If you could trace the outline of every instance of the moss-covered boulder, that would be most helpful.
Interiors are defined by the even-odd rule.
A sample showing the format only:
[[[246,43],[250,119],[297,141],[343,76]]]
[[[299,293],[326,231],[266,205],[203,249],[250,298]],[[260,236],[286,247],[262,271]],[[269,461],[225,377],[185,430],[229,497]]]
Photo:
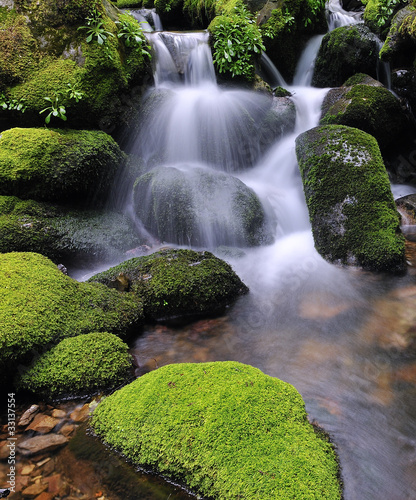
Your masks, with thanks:
[[[119,212],[104,210],[89,210],[73,209],[44,202],[38,202],[31,200],[24,200],[11,196],[0,196],[0,252],[33,252],[40,253],[55,261],[59,260],[67,262],[92,261],[96,260],[105,261],[120,259],[125,253],[145,243],[136,233],[134,225],[130,218]]]
[[[251,246],[271,242],[273,238],[273,227],[257,195],[240,180],[227,174],[184,165],[182,169],[171,167],[158,167],[139,177],[134,184],[133,206],[138,216],[148,230],[162,241],[179,244],[213,248],[219,245],[240,246]]]
[[[365,8],[363,15],[364,23],[370,28],[372,32],[379,34],[384,38],[387,30],[388,30],[394,15],[401,7],[407,3],[407,0],[400,0],[393,2],[387,2],[383,0],[364,0]]]
[[[332,445],[308,422],[303,400],[294,387],[278,379],[266,375],[256,368],[236,362],[192,363],[167,365],[145,375],[103,400],[94,411],[91,423],[94,430],[106,443],[120,452],[135,464],[150,468],[164,475],[183,481],[191,490],[208,498],[229,499],[242,498],[264,500],[306,499],[336,500],[341,498],[337,461]]]
[[[378,271],[400,272],[405,270],[404,239],[400,231],[400,217],[395,206],[388,178],[376,140],[364,131],[344,126],[330,125],[317,127],[302,134],[296,140],[296,151],[303,181],[305,195],[308,207],[316,249],[327,261],[351,265],[359,265],[366,269]]]
[[[415,28],[416,8],[411,3],[397,12],[392,20],[388,34],[380,51],[380,59],[392,63],[394,68],[401,67],[412,66],[415,59],[416,51],[416,32]]]
[[[37,126],[42,124],[49,113],[39,114],[44,108],[63,107],[66,115],[63,119],[61,113],[51,116],[51,125],[58,126],[65,119],[71,128],[101,128],[109,132],[121,127],[126,120],[131,119],[131,102],[138,102],[142,92],[141,88],[148,76],[150,53],[140,25],[132,16],[122,13],[107,0],[69,0],[58,6],[54,0],[42,0],[42,2],[17,1],[0,11],[0,90],[5,93],[0,110],[0,128],[5,129],[8,122],[10,126]],[[16,111],[15,103],[21,103],[26,109],[25,115]]]
[[[115,335],[105,332],[93,332],[65,339],[48,351],[36,358],[32,365],[18,377],[17,384],[18,388],[26,390],[49,399],[60,397],[77,396],[89,394],[101,390],[107,390],[118,386],[124,382],[128,381],[132,371],[132,365],[128,349],[128,345]]]
[[[49,201],[93,201],[97,203],[104,200],[110,189],[117,171],[125,164],[126,157],[112,137],[101,131],[89,131],[35,128],[14,128],[0,133],[0,194]]]
[[[338,27],[325,35],[323,39],[316,59],[312,81],[312,85],[319,87],[336,87],[340,86],[350,77],[357,73],[365,73],[376,79],[377,75],[377,65],[379,48],[377,36],[370,31],[369,28],[361,24]]]
[[[338,124],[357,128],[373,135],[376,139],[381,150],[385,151],[405,138],[413,127],[410,121],[403,110],[398,99],[386,88],[374,85],[359,84],[351,86],[347,86],[328,92],[322,107],[328,109],[319,123],[324,124]],[[333,92],[337,92],[337,97],[334,103]],[[327,106],[329,100],[332,105]]]
[[[248,289],[241,281],[232,269],[230,265],[206,251],[199,252],[191,250],[165,249],[146,256],[134,258],[90,278],[88,282],[96,282],[128,292],[132,292],[143,300],[144,312],[147,318],[156,319],[179,316],[209,314],[221,312],[241,294],[247,293]]]
[[[17,363],[27,364],[34,355],[52,346],[65,338],[91,332],[106,331],[121,335],[126,334],[129,330],[143,321],[141,300],[135,294],[124,294],[97,283],[80,283],[65,275],[46,257],[33,253],[15,253],[0,254],[0,375],[8,367]]]

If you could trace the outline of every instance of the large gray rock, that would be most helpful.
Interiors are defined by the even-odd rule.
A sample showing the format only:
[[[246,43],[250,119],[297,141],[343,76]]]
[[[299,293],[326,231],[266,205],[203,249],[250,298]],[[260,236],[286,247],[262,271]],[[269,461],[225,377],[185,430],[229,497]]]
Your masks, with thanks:
[[[219,245],[240,246],[252,246],[272,242],[273,223],[266,215],[264,208],[254,191],[238,179],[230,175],[202,168],[184,165],[177,168],[171,167],[158,167],[143,175],[136,180],[133,199],[134,209],[148,231],[164,242],[213,248]]]
[[[371,135],[354,128],[336,125],[316,127],[300,135],[296,142],[296,151],[303,181],[316,249],[326,260],[336,263],[361,266],[366,269],[378,271],[400,272],[405,269],[404,239],[400,231],[400,217],[396,209],[388,178],[376,140]]]

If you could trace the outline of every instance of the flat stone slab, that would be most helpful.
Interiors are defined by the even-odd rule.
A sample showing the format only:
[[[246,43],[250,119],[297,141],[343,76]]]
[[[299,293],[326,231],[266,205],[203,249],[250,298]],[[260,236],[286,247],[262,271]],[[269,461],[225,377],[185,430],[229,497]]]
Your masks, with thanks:
[[[56,449],[67,444],[69,440],[64,436],[60,434],[51,434],[47,435],[42,435],[33,437],[26,440],[22,442],[17,446],[18,450],[22,455],[26,456],[30,456],[38,454],[44,452],[48,452]]]

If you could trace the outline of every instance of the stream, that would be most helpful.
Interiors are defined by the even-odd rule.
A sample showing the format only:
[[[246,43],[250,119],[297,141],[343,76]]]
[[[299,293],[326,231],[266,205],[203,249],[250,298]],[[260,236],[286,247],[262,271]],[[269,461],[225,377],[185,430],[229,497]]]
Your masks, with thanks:
[[[130,149],[150,167],[159,161],[154,152],[163,152],[162,165],[190,172],[195,168],[231,173],[252,188],[278,220],[274,243],[253,248],[217,250],[222,236],[208,229],[204,246],[229,262],[250,290],[221,316],[192,322],[146,325],[131,342],[131,352],[138,366],[137,375],[168,363],[234,360],[253,365],[265,373],[293,384],[303,396],[310,420],[318,422],[330,435],[337,449],[341,465],[345,500],[416,500],[416,357],[411,335],[416,326],[416,284],[414,267],[404,277],[393,277],[334,266],[323,260],[315,251],[295,153],[295,139],[300,133],[317,125],[322,101],[328,90],[310,87],[314,61],[322,36],[312,39],[300,60],[293,84],[288,85],[274,68],[274,80],[291,92],[297,115],[295,132],[274,142],[264,153],[245,138],[250,130],[244,117],[248,114],[255,120],[262,115],[267,98],[261,93],[217,86],[206,33],[170,33],[157,31],[147,33],[156,55],[154,95],[164,96],[158,109],[150,114],[142,131],[131,139]],[[133,486],[129,483],[124,494],[118,495],[113,485],[114,498],[189,498],[187,493],[167,483],[151,492],[152,476],[145,475]],[[330,29],[358,21],[356,13],[349,14],[333,3],[329,23]],[[243,170],[235,171],[235,165],[249,161],[250,165]],[[125,193],[125,209],[129,210],[130,197]],[[395,185],[394,192],[400,193],[401,188]]]

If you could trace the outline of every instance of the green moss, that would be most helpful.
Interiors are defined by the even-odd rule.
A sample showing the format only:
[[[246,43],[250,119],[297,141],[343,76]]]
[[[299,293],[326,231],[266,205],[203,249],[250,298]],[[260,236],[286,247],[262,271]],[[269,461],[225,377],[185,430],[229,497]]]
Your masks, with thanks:
[[[108,444],[122,453],[135,464],[151,468],[163,474],[183,481],[193,491],[210,498],[233,499],[242,498],[264,500],[276,499],[331,500],[341,499],[337,462],[332,446],[315,433],[313,427],[308,423],[302,399],[294,387],[278,379],[267,376],[257,369],[240,363],[228,361],[210,363],[169,365],[147,374],[102,401],[94,412],[91,424],[96,433]]]
[[[375,33],[384,34],[389,27],[393,17],[396,12],[408,2],[405,0],[365,0],[365,8],[363,18],[367,26]]]
[[[400,140],[407,132],[410,126],[396,97],[388,90],[384,87],[358,84],[349,89],[329,110],[321,120],[321,124],[338,124],[358,128],[372,135],[377,139],[380,149],[385,151]]]
[[[9,11],[7,16],[0,17],[0,87],[13,85],[23,80],[32,72],[36,69],[39,59],[38,48],[38,44],[27,25],[27,22],[24,16],[18,14],[14,11]]]
[[[17,383],[18,388],[27,390],[31,392],[48,398],[48,399],[65,396],[83,395],[97,391],[115,387],[128,380],[132,367],[127,345],[116,336],[106,332],[84,334],[79,336],[65,339],[35,360],[28,370],[23,372]]]
[[[116,4],[119,9],[123,9],[131,7],[135,7],[139,8],[142,7],[143,0],[117,0]]]
[[[404,239],[400,231],[400,217],[396,209],[390,188],[390,184],[376,140],[372,136],[354,128],[333,125],[317,127],[299,136],[296,145],[296,149],[316,247],[319,253],[329,261],[359,265],[367,269],[379,271],[401,272],[405,268],[404,247]]]
[[[47,258],[35,253],[8,253],[0,255],[0,361],[1,371],[16,362],[25,362],[32,357],[35,350],[42,350],[46,345],[50,346],[65,338],[96,331],[106,331],[121,335],[142,321],[142,303],[135,295],[121,293],[96,283],[79,283],[64,274]]]
[[[134,258],[95,276],[89,279],[90,282],[97,282],[116,287],[123,281],[128,290],[142,298],[146,317],[156,319],[193,314],[208,314],[221,311],[241,294],[249,291],[229,265],[209,252],[198,252],[190,250],[165,249],[148,256]]]
[[[97,196],[97,201],[108,193],[117,170],[125,160],[125,156],[116,143],[110,136],[100,131],[83,131],[36,128],[21,129],[15,128],[3,132],[0,137],[0,190],[2,194],[44,200],[84,199],[88,197]]]

